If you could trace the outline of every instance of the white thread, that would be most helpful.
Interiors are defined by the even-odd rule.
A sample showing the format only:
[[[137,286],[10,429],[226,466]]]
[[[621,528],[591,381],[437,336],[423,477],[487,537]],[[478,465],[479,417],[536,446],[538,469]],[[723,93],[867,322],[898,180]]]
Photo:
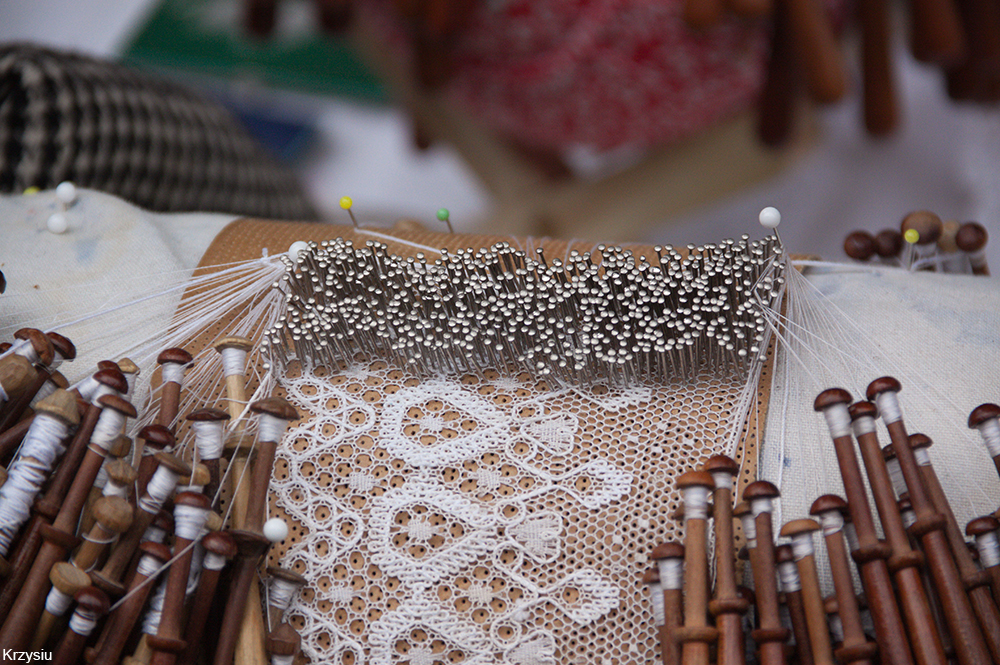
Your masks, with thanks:
[[[836,439],[841,437],[850,436],[852,432],[852,428],[850,415],[846,404],[836,404],[823,409],[823,414],[826,420],[832,438]]]
[[[2,384],[0,384],[0,403],[9,401],[9,397],[8,395],[3,388]]]
[[[224,555],[206,551],[206,553],[202,563],[204,569],[214,571],[220,571],[225,567],[227,560]]]
[[[160,560],[155,556],[148,554],[144,554],[140,559],[137,567],[136,574],[148,578],[156,573],[160,566]]]
[[[741,520],[743,528],[744,536],[747,541],[747,547],[751,549],[755,548],[757,543],[756,538],[756,529],[755,520],[751,511],[741,516]]]
[[[794,558],[798,561],[804,558],[814,555],[815,550],[812,535],[809,533],[801,533],[792,537],[791,544]]]
[[[69,608],[72,604],[73,600],[72,596],[64,593],[57,588],[54,587],[50,589],[45,602],[45,610],[54,616],[62,616]]]
[[[165,578],[160,580],[149,602],[148,608],[143,620],[142,632],[151,635],[156,635],[159,629],[165,597],[167,580]],[[160,566],[157,570],[164,567]]]
[[[838,614],[829,614],[827,615],[830,631],[834,642],[843,642],[844,638],[843,624]]]
[[[108,483],[108,475],[106,467],[108,461],[106,457],[105,461],[99,469],[97,474],[93,483],[94,488],[103,490]]]
[[[141,542],[150,542],[159,544],[164,542],[167,534],[165,530],[155,526],[151,526],[146,529],[141,539]]]
[[[726,472],[716,472],[712,474],[716,489],[725,489],[732,490],[733,474]]]
[[[750,501],[751,514],[754,519],[761,514],[770,513],[773,511],[773,501],[769,498],[756,498]]]
[[[187,492],[191,492],[199,494],[203,492],[205,486],[201,485],[184,485],[178,484],[175,489],[175,493]]]
[[[110,481],[104,486],[102,494],[106,497],[119,497],[126,498],[129,487],[116,482]]]
[[[91,610],[78,607],[71,617],[69,623],[69,629],[75,633],[82,636],[88,636],[93,631],[97,624],[98,620],[97,614]]]
[[[995,457],[1000,455],[1000,419],[996,418],[991,418],[979,425],[978,429],[983,439],[983,441],[991,457]]]
[[[11,543],[23,524],[29,519],[33,502],[53,467],[56,459],[63,451],[60,441],[68,434],[68,426],[60,419],[40,411],[32,422],[22,444],[20,455],[9,468],[7,481],[0,487],[0,556],[6,556]]]
[[[76,389],[79,393],[84,401],[92,402],[94,393],[101,384],[91,375],[83,379],[70,387],[71,390]]]
[[[980,563],[982,567],[987,569],[1000,564],[1000,540],[996,531],[993,531],[978,535],[975,537],[978,550],[980,554]]]
[[[271,659],[271,665],[293,665],[295,658],[295,654],[289,655],[284,655],[272,654]]]
[[[174,508],[174,530],[176,538],[182,538],[193,541],[197,539],[208,517],[208,509],[175,503]]]
[[[277,577],[273,577],[269,589],[269,605],[276,608],[283,614],[290,604],[295,594],[299,589],[300,585],[285,579]]]
[[[30,341],[26,339],[21,339],[14,342],[10,351],[25,358],[27,360],[33,365],[40,363],[40,359]]]
[[[138,503],[139,507],[147,513],[157,513],[175,488],[178,481],[178,475],[172,470],[161,464],[157,468],[147,484],[146,491]]]
[[[899,497],[908,492],[906,483],[899,460],[895,457],[886,459],[886,467],[888,471],[890,479],[897,497]]]
[[[658,571],[660,575],[660,584],[663,589],[672,590],[681,589],[683,586],[683,559],[678,557],[657,560]]]
[[[800,591],[801,589],[801,583],[797,567],[794,562],[787,561],[778,564],[779,579],[781,583],[782,591],[786,593]]]
[[[111,387],[98,381],[94,380],[94,385],[91,393],[90,402],[92,405],[98,408],[102,408],[102,406],[99,402],[100,398],[109,395],[118,395],[117,391]]]
[[[224,421],[193,421],[191,424],[194,431],[195,440],[200,460],[213,460],[221,458],[224,448]]]
[[[246,363],[247,351],[241,348],[233,347],[223,348],[221,353],[224,375],[225,377],[234,376],[243,376],[245,371]]]
[[[931,466],[931,461],[928,449],[923,447],[913,448],[912,449],[916,463],[920,466]]]
[[[845,524],[843,516],[836,510],[827,510],[818,517],[823,530],[824,536],[829,536],[841,531]]]
[[[872,416],[862,416],[853,421],[853,427],[856,436],[860,436],[874,433],[876,429],[875,420]]]
[[[891,390],[886,390],[877,395],[875,401],[882,418],[887,425],[896,422],[900,421],[902,417],[898,398],[895,392]]]
[[[173,362],[166,362],[161,365],[162,371],[162,383],[174,383],[179,385],[183,385],[184,376],[186,367],[184,364]]]
[[[973,268],[980,269],[987,266],[986,253],[984,249],[981,249],[974,252],[967,253],[970,263]]]
[[[654,622],[657,627],[662,626],[665,621],[665,609],[663,595],[663,590],[661,584],[656,581],[647,585],[650,600],[653,612]]]
[[[58,387],[56,383],[51,380],[46,380],[39,390],[31,400],[30,405],[34,409],[38,403],[52,395]],[[0,397],[0,401],[2,401],[2,397]]]
[[[710,488],[699,486],[683,488],[682,493],[684,504],[684,514],[685,522],[692,519],[707,519],[707,514],[708,498],[710,495]]]
[[[266,442],[280,442],[290,421],[268,414],[262,413],[258,422],[258,440]]]
[[[91,446],[96,446],[104,450],[108,449],[113,441],[121,434],[123,426],[126,420],[126,415],[116,409],[110,407],[102,408],[102,410],[90,440]]]
[[[855,525],[851,522],[845,522],[843,528],[843,532],[845,536],[848,546],[850,552],[854,552],[860,549],[860,543]]]
[[[916,522],[916,515],[915,511],[910,508],[909,509],[901,510],[900,512],[903,523],[905,528],[908,529]]]

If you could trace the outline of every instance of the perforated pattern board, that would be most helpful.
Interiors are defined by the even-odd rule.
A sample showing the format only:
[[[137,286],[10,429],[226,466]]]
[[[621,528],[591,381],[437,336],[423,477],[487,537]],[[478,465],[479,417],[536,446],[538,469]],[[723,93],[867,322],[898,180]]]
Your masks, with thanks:
[[[290,536],[272,550],[270,562],[294,569],[310,581],[287,615],[302,635],[304,651],[317,663],[648,663],[657,659],[657,639],[641,579],[653,545],[681,535],[670,516],[679,504],[673,478],[721,451],[743,461],[742,485],[754,478],[758,423],[765,416],[766,392],[760,393],[737,451],[723,450],[731,428],[741,428],[737,407],[743,384],[706,375],[684,382],[619,389],[596,386],[556,389],[528,378],[487,371],[482,375],[418,378],[379,360],[360,359],[334,367],[309,367],[294,362],[279,380],[285,394],[304,416],[291,427],[279,452],[272,482],[272,513],[289,517]],[[295,240],[362,236],[344,228],[243,222],[224,230],[203,261],[203,265],[259,256],[261,245],[279,251]],[[407,240],[429,246],[482,247],[499,239],[410,233]],[[566,244],[545,241],[546,252],[565,252]],[[391,250],[406,254],[416,250],[390,244]]]

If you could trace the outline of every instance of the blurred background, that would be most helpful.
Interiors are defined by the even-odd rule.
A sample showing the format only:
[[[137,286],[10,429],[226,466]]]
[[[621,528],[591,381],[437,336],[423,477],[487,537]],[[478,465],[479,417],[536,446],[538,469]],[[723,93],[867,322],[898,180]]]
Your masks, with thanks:
[[[124,62],[172,76],[222,102],[296,174],[321,220],[349,224],[339,199],[350,195],[358,220],[388,226],[404,217],[444,230],[436,211],[447,208],[456,231],[555,235],[596,240],[683,244],[709,242],[744,233],[758,236],[757,211],[772,204],[782,211],[781,234],[789,250],[843,261],[843,238],[851,230],[895,227],[910,210],[931,209],[944,219],[977,220],[992,231],[1000,214],[1000,117],[991,103],[957,102],[951,71],[935,62],[918,62],[909,52],[910,17],[890,5],[889,51],[897,101],[893,132],[865,130],[860,33],[850,20],[858,6],[829,3],[825,9],[842,42],[843,96],[832,104],[794,100],[823,94],[790,94],[776,69],[781,37],[766,17],[725,16],[695,30],[680,23],[680,3],[664,3],[663,30],[629,12],[640,2],[453,2],[466,13],[444,30],[450,50],[443,55],[425,45],[421,25],[433,24],[434,2],[358,2],[344,29],[306,0],[283,0],[260,20],[252,36],[245,10],[254,0],[12,0],[0,4],[0,43],[25,42]],[[688,53],[666,81],[642,78],[639,46],[650,44],[655,71],[657,53]],[[794,123],[768,139],[770,149],[761,143],[760,99],[773,101],[794,114]],[[605,28],[617,21],[625,25],[619,34]],[[489,19],[507,20],[501,29],[492,29]],[[623,63],[617,45],[631,49]],[[433,70],[436,56],[449,66]]]

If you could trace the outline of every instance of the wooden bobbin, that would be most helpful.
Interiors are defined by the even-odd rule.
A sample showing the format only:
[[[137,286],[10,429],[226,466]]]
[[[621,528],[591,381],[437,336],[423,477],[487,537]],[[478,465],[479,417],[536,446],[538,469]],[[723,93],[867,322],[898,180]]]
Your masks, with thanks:
[[[968,597],[965,592],[957,566],[952,556],[944,530],[945,517],[933,507],[913,453],[909,446],[908,436],[903,422],[897,395],[902,386],[893,377],[882,377],[872,382],[867,388],[867,398],[876,404],[889,433],[917,520],[909,530],[920,541],[945,618],[960,665],[970,665],[990,662],[990,655]]]
[[[129,594],[110,616],[97,643],[88,655],[89,665],[117,665],[121,653],[124,649],[135,625],[141,616],[143,607],[154,585],[145,583],[154,572],[171,558],[171,551],[163,543],[145,542],[138,546],[142,554],[136,573],[129,588]]]
[[[771,665],[786,663],[783,645],[789,637],[789,630],[781,625],[776,575],[773,530],[771,519],[774,499],[781,495],[776,486],[766,481],[757,481],[744,488],[743,499],[749,503],[756,531],[756,547],[750,550],[750,558],[753,572],[759,627],[750,635],[759,645],[761,665]]]
[[[6,430],[20,419],[35,397],[52,378],[53,373],[57,371],[58,366],[65,360],[73,360],[76,356],[76,348],[70,340],[55,332],[44,335],[49,342],[53,351],[52,360],[48,363],[41,363],[35,369],[35,376],[31,381],[20,393],[17,398],[4,407],[0,416],[0,431]],[[36,356],[41,357],[35,347]]]
[[[146,487],[158,464],[156,454],[160,452],[170,453],[176,443],[173,433],[166,427],[156,424],[143,427],[140,431],[137,440],[137,445],[133,455],[133,462],[137,463],[138,476],[136,482],[136,497],[141,497],[145,491]]]
[[[219,409],[211,408],[202,408],[188,414],[186,418],[193,426],[195,437],[195,446],[200,463],[205,465],[210,474],[210,479],[205,488],[205,492],[213,501],[213,507],[218,507],[221,472],[220,467],[220,459],[223,451],[224,441],[224,430],[231,417],[228,413]]]
[[[1000,611],[993,600],[989,585],[989,575],[984,571],[979,569],[972,557],[949,502],[932,464],[929,453],[933,441],[924,434],[916,433],[909,436],[909,445],[917,462],[921,476],[935,510],[945,517],[944,532],[973,609],[978,620],[987,645],[996,663],[1000,661]]]
[[[663,622],[660,633],[660,642],[661,660],[664,665],[679,665],[681,661],[681,652],[678,632],[683,624],[683,591],[685,548],[679,542],[670,541],[657,545],[652,551],[651,556],[657,567],[659,584],[662,594]]]
[[[266,568],[270,581],[268,600],[268,627],[270,631],[275,630],[283,621],[284,615],[298,591],[307,584],[307,580],[302,576],[289,569],[273,566]]]
[[[94,512],[95,524],[73,557],[72,563],[82,570],[89,571],[94,565],[103,552],[118,535],[128,530],[132,522],[134,512],[132,507],[125,498],[118,496],[103,496],[94,504]]]
[[[973,274],[984,276],[990,275],[985,252],[985,247],[988,241],[988,234],[983,226],[975,222],[967,222],[958,229],[955,241],[959,249],[966,254],[970,262]]]
[[[108,471],[110,465],[129,455],[132,448],[132,439],[122,434],[114,438],[106,449],[105,459],[86,500],[78,531],[85,534],[94,526],[95,518],[93,511],[94,503],[109,491],[113,494],[118,493],[115,487],[107,488],[110,478]]]
[[[266,644],[267,650],[271,657],[271,665],[292,665],[300,650],[301,637],[289,623],[283,623],[269,633]]]
[[[90,579],[86,572],[67,562],[58,562],[52,569],[49,576],[52,585],[45,602],[45,608],[41,615],[35,630],[31,645],[32,651],[40,651],[46,646],[53,629],[59,617],[63,616],[68,610],[76,593],[90,585]]]
[[[658,568],[654,565],[645,572],[642,579],[644,585],[647,590],[648,595],[653,614],[654,624],[661,646],[661,663],[667,665],[668,661],[664,655],[664,646],[666,642],[670,637],[665,630],[665,625],[664,607],[661,582]]]
[[[153,458],[156,464],[153,479],[147,486],[144,493],[137,503],[138,508],[127,531],[122,535],[102,569],[91,574],[94,584],[113,597],[120,596],[124,591],[122,580],[144,535],[157,516],[164,502],[173,492],[180,477],[190,474],[190,466],[178,457],[168,453],[157,453]]]
[[[867,262],[875,253],[875,241],[871,234],[862,230],[858,230],[850,233],[845,237],[843,248],[846,255],[853,260],[861,262]]]
[[[88,638],[97,625],[99,619],[108,613],[110,604],[106,594],[94,587],[86,587],[76,593],[75,598],[77,605],[69,624],[69,629],[64,635],[52,659],[54,665],[73,665],[78,662]]]
[[[195,665],[203,648],[201,641],[209,616],[221,573],[227,562],[237,554],[237,546],[232,537],[226,531],[213,531],[203,537],[201,544],[205,551],[205,556],[202,562],[202,573],[192,602],[187,625],[184,636],[186,647],[178,657],[177,661],[178,665]]]
[[[863,459],[873,496],[890,552],[887,563],[898,591],[900,604],[906,622],[915,660],[920,665],[946,665],[947,656],[921,574],[922,554],[912,548],[899,511],[893,486],[875,431],[875,419],[879,414],[873,402],[861,401],[850,406],[848,410]]]
[[[222,357],[226,383],[227,401],[230,417],[233,421],[237,421],[245,409],[247,401],[245,390],[245,360],[248,353],[253,347],[252,341],[243,337],[235,336],[228,336],[218,341],[214,347]]]
[[[28,389],[37,374],[31,362],[22,356],[15,354],[4,358],[0,364],[0,405],[8,406],[14,403],[22,393]]]
[[[42,612],[42,602],[49,589],[48,575],[53,565],[64,558],[68,550],[75,545],[75,529],[90,488],[103,462],[106,449],[126,418],[135,418],[136,410],[128,401],[118,396],[109,394],[100,397],[98,401],[103,408],[83,460],[56,517],[51,526],[41,526],[41,534],[44,541],[6,620],[0,630],[0,643],[17,650],[23,650],[31,638],[32,630]]]
[[[879,256],[882,263],[888,265],[899,265],[899,258],[903,245],[902,235],[898,230],[889,228],[882,230],[874,236],[876,254]]]
[[[833,665],[834,661],[827,622],[815,559],[813,533],[820,530],[820,526],[814,519],[804,518],[786,523],[780,531],[780,535],[791,539],[792,552],[799,574],[803,609],[809,634],[809,642],[811,649],[812,661],[817,665]]]
[[[229,533],[237,543],[238,552],[234,565],[229,595],[224,613],[213,665],[233,665],[233,659],[237,649],[237,642],[245,626],[244,615],[251,587],[256,580],[258,564],[270,545],[269,541],[260,533],[247,530],[234,530]],[[264,650],[264,634],[262,630],[259,634],[260,653]],[[239,665],[243,665],[247,660],[238,658]],[[255,638],[250,647],[257,646]]]
[[[211,507],[211,502],[205,495],[193,492],[180,492],[174,497],[175,521],[175,537],[173,551],[174,561],[169,569],[166,581],[166,591],[159,624],[156,634],[147,636],[147,642],[152,649],[151,665],[173,665],[177,657],[187,646],[182,638],[183,630],[183,617],[187,584],[194,550],[190,545],[198,538]]]
[[[937,242],[942,232],[943,224],[939,216],[931,211],[922,210],[908,213],[901,222],[900,230],[906,240],[911,232],[916,234],[916,241],[911,244],[913,254],[911,262],[918,260],[931,259],[937,255]],[[926,270],[933,270],[937,267],[933,264],[922,268]]]
[[[676,482],[684,502],[685,546],[684,575],[684,626],[676,632],[681,645],[681,661],[683,665],[709,665],[710,645],[717,640],[718,631],[707,623],[708,600],[707,504],[710,493],[714,487],[714,481],[709,473],[702,471],[689,471],[680,475]]]
[[[739,464],[726,455],[717,455],[710,458],[702,468],[711,475],[714,483],[713,519],[715,542],[716,587],[714,597],[709,603],[709,610],[715,618],[718,630],[717,665],[743,665],[745,661],[745,650],[742,615],[746,613],[748,605],[738,596],[735,563],[733,516],[733,483],[740,470]]]
[[[970,414],[968,420],[969,429],[978,429],[989,454],[993,460],[999,476],[1000,474],[1000,406],[990,403],[978,405]]]
[[[1000,521],[992,515],[986,515],[971,520],[966,527],[966,535],[974,537],[979,554],[979,560],[984,570],[990,577],[990,586],[996,602],[1000,605],[1000,537]]]
[[[801,583],[791,545],[785,544],[778,546],[775,551],[781,594],[784,600],[792,627],[792,633],[795,643],[795,651],[800,665],[814,665],[814,662],[805,611],[804,599],[802,591]]]
[[[160,406],[157,423],[174,431],[174,422],[178,413],[184,372],[194,359],[186,350],[179,348],[170,348],[164,350],[158,355],[157,360],[161,367],[162,383],[161,387]]]
[[[858,565],[863,584],[870,606],[882,664],[887,665],[908,665],[913,663],[913,656],[906,638],[906,631],[895,597],[886,560],[891,554],[891,549],[879,540],[874,523],[861,470],[854,449],[852,434],[852,423],[848,408],[853,399],[845,389],[832,388],[819,393],[814,402],[814,409],[824,415],[834,445],[851,519],[857,532],[859,547],[852,555]]]
[[[818,517],[823,529],[838,605],[838,613],[844,632],[843,645],[835,651],[836,658],[846,665],[870,665],[878,650],[876,644],[868,641],[864,632],[851,576],[849,559],[842,532],[843,518],[840,511],[846,507],[846,501],[834,495],[822,495],[811,505],[810,514]]]

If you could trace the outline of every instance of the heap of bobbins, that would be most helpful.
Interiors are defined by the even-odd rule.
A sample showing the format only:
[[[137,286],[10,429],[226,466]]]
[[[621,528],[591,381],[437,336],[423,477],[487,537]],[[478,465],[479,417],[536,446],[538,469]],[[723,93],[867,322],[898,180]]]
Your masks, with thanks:
[[[963,223],[954,220],[942,221],[938,215],[930,211],[922,210],[908,213],[902,220],[899,231],[891,228],[883,230],[874,235],[864,230],[853,231],[845,237],[843,245],[845,255],[858,262],[903,267],[909,269],[986,276],[990,275],[985,253],[988,236],[986,229],[978,222],[970,221]]]
[[[780,491],[766,480],[749,484],[734,508],[732,491],[739,466],[727,456],[714,456],[701,469],[684,473],[676,480],[683,502],[684,542],[660,543],[651,554],[657,566],[644,572],[643,580],[649,593],[664,665],[740,664],[863,665],[1000,665],[1000,511],[971,520],[962,531],[932,465],[929,436],[905,432],[897,380],[884,376],[869,384],[865,401],[854,402],[849,392],[835,387],[818,394],[813,407],[826,421],[840,470],[845,496],[822,495],[813,502],[809,516],[799,516],[783,524],[777,534],[788,543],[776,543],[772,512]],[[967,426],[979,431],[1000,475],[1000,405],[982,404],[971,412]],[[741,519],[754,588],[752,606],[739,591],[733,532],[735,518]],[[835,593],[824,599],[817,570],[815,532],[822,533]],[[714,590],[709,583],[708,518],[714,520]],[[881,447],[875,425],[881,416],[892,442]],[[863,588],[858,596],[851,561]],[[884,540],[876,530],[875,517],[880,521]],[[874,513],[869,503],[869,489],[875,503]]]
[[[288,529],[279,518],[268,520],[267,490],[277,448],[289,423],[300,417],[291,405],[277,396],[249,403],[244,382],[249,340],[229,336],[216,345],[225,370],[227,412],[209,405],[182,413],[185,372],[195,359],[184,349],[170,348],[159,354],[161,389],[150,408],[159,408],[153,423],[139,429],[134,448],[127,423],[140,415],[128,399],[139,369],[131,360],[101,361],[93,375],[70,387],[57,368],[77,355],[73,343],[59,334],[23,328],[0,354],[0,459],[7,467],[0,466],[0,649],[13,651],[44,650],[58,663],[167,665],[292,663],[299,650],[300,638],[283,616],[306,580],[292,570],[261,565],[271,544],[284,538]],[[238,465],[222,466],[228,423],[235,421],[228,434],[237,439]],[[230,480],[229,525],[219,513],[220,486]],[[268,607],[261,606],[258,576],[269,581]],[[256,436],[246,434],[247,418],[256,418]]]

